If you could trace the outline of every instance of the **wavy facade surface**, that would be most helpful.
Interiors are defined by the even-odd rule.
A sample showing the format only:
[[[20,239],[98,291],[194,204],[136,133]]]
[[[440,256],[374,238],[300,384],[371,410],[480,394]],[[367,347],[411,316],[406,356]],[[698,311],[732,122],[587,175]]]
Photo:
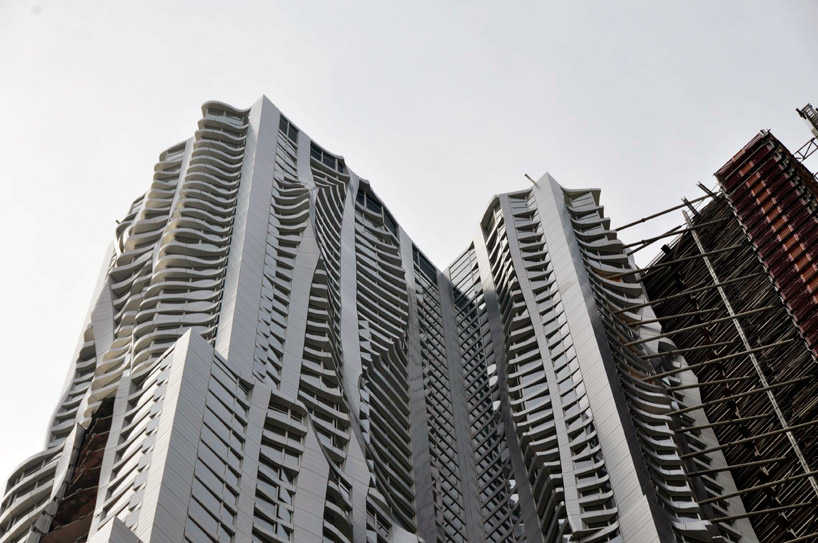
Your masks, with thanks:
[[[471,248],[449,270],[462,295],[469,295],[478,307],[483,307],[493,353],[486,357],[495,400],[493,405],[504,433],[510,466],[513,510],[511,517],[518,540],[550,542],[757,541],[749,522],[739,520],[723,529],[713,523],[714,513],[698,504],[705,496],[683,461],[690,447],[718,444],[704,414],[690,413],[706,428],[690,441],[677,432],[679,415],[685,405],[701,404],[695,388],[674,394],[672,386],[695,379],[691,372],[680,372],[676,379],[653,382],[663,364],[684,369],[687,364],[656,318],[635,265],[604,215],[597,190],[567,190],[546,174],[529,190],[497,196],[490,205]],[[717,495],[736,488],[728,470],[714,478],[711,487]],[[462,269],[465,262],[481,280],[480,288],[470,290]],[[744,513],[740,500],[727,498],[720,505],[730,512]],[[706,450],[703,462],[724,462],[719,450]]]
[[[565,190],[546,174],[529,189],[493,198],[469,247],[444,272],[437,269],[401,228],[367,182],[348,169],[344,159],[319,146],[264,97],[246,111],[217,102],[206,103],[194,137],[161,153],[149,191],[135,201],[118,226],[44,451],[25,461],[10,477],[0,512],[0,543],[77,542],[304,542],[347,543],[518,542],[522,543],[613,542],[758,542],[729,469],[718,469],[732,459],[719,440],[729,439],[699,389],[700,378],[662,328],[635,266],[600,207],[598,190]]]
[[[11,475],[0,513],[0,542],[31,541],[322,541],[329,542],[506,541],[514,531],[507,461],[492,410],[481,330],[471,298],[460,296],[457,310],[451,282],[424,257],[364,180],[348,169],[343,158],[321,148],[264,98],[245,111],[217,102],[206,103],[194,137],[163,152],[150,187],[119,222],[63,397],[55,413],[44,452],[26,461]],[[473,441],[467,413],[483,422],[479,441]]]

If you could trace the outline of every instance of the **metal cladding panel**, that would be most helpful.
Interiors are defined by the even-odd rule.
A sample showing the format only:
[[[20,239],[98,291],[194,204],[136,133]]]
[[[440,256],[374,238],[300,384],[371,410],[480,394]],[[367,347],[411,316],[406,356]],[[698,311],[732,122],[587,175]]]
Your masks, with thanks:
[[[715,174],[733,210],[743,227],[813,352],[818,356],[818,311],[814,310],[818,302],[818,184],[813,176],[771,133],[764,131],[757,135]]]

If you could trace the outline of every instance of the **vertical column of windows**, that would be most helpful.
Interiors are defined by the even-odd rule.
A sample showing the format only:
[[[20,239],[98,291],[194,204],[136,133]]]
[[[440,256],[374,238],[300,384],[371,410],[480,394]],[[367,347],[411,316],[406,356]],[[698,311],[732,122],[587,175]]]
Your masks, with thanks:
[[[692,539],[707,529],[681,458],[679,442],[686,442],[685,448],[704,452],[710,446],[688,435],[675,433],[672,423],[672,413],[682,410],[678,416],[684,416],[685,402],[696,401],[693,395],[682,390],[673,395],[662,384],[643,380],[656,371],[649,361],[661,350],[675,351],[676,347],[670,339],[662,337],[660,325],[642,325],[641,321],[653,320],[654,312],[647,306],[617,318],[615,314],[644,305],[646,298],[643,285],[635,275],[621,275],[635,267],[602,214],[602,210],[590,192],[565,191],[565,204],[571,215],[572,224],[602,317],[621,384],[628,400],[628,406],[660,504],[670,515],[678,520],[674,525],[680,540]],[[714,477],[707,485],[715,497],[723,493],[722,484],[728,482],[722,477],[719,483]],[[725,540],[737,541],[738,534],[726,524],[718,528]],[[682,386],[675,376],[667,380],[668,386]],[[684,359],[679,356],[677,362],[686,366]],[[705,416],[699,423],[709,426]],[[655,343],[648,340],[659,335]],[[722,511],[721,516],[728,516],[727,511]]]
[[[498,387],[497,371],[491,340],[484,342],[487,332],[486,312],[477,260],[472,246],[449,267],[449,274],[454,287],[454,298],[460,355],[463,365],[462,372],[467,394],[470,427],[482,507],[483,529],[487,541],[499,543],[514,540],[514,526],[519,516],[519,508],[511,501],[510,482],[510,463],[502,433],[503,425],[499,407],[500,403]]]
[[[323,543],[349,543],[353,541],[352,509],[352,484],[346,480],[343,473],[331,467],[329,474],[324,508]]]
[[[402,266],[395,222],[372,192],[360,188],[356,198],[356,251],[358,278],[358,311],[361,330],[362,355],[364,365],[368,365],[372,356],[388,350],[397,340],[405,337],[408,320],[408,301],[404,271]]]
[[[384,518],[396,518],[406,529],[413,529],[415,517],[409,417],[406,342],[408,319],[408,296],[395,222],[376,197],[364,187],[360,187],[356,196],[355,208],[356,230],[357,307],[362,368],[360,418],[373,478],[368,496],[368,523],[375,534]]]
[[[344,463],[349,436],[349,421],[341,387],[341,379],[339,373],[338,354],[333,348],[330,337],[331,319],[328,311],[329,301],[328,276],[319,263],[311,287],[308,308],[298,396],[307,408],[319,441],[328,461],[340,469]]]
[[[509,197],[514,218],[515,235],[526,275],[538,312],[538,319],[542,326],[550,359],[550,366],[546,373],[556,386],[559,402],[558,406],[562,411],[562,429],[570,443],[570,468],[562,478],[572,477],[580,513],[581,526],[571,526],[575,534],[593,534],[598,541],[621,542],[618,527],[618,511],[586,391],[562,301],[545,244],[539,216],[532,193],[522,196],[513,195]]]
[[[254,373],[261,379],[270,378],[277,386],[280,382],[280,376],[291,290],[294,263],[303,232],[309,222],[310,197],[308,188],[297,179],[297,144],[298,130],[285,118],[281,115],[277,141],[273,177],[272,208],[268,220],[263,277],[254,361]]]
[[[163,403],[172,355],[172,349],[150,368],[143,370],[142,374],[132,375],[126,408],[121,426],[118,431],[119,437],[102,507],[100,522],[104,522],[111,517],[117,516],[130,527],[134,526],[138,519],[139,502],[132,503],[131,496],[143,489],[146,482],[145,474],[150,465],[154,442]]]
[[[349,175],[346,169],[339,171],[328,167],[311,153],[310,168],[316,187],[314,206],[314,224],[316,239],[321,255],[323,269],[326,274],[329,301],[328,312],[330,316],[330,336],[335,349],[340,352],[340,326],[341,288],[340,284],[341,262],[341,235]]]
[[[508,195],[509,217],[504,217],[500,205],[496,208],[485,231],[506,334],[508,366],[507,381],[511,411],[528,471],[532,494],[539,505],[541,528],[546,541],[558,541],[566,534],[573,533],[577,536],[593,535],[597,541],[618,541],[617,511],[572,339],[544,240],[536,207],[529,192]],[[569,519],[565,505],[566,498],[575,501],[579,512],[578,518]],[[531,292],[524,292],[517,275],[523,274]],[[516,258],[510,249],[512,242],[518,252]],[[541,327],[544,335],[540,341],[536,331]],[[570,452],[570,458],[564,458],[561,451]],[[549,356],[545,361],[542,357],[543,352]]]
[[[395,518],[407,529],[414,529],[414,487],[409,429],[409,402],[406,367],[406,343],[401,339],[388,351],[377,356],[369,366],[363,369],[361,380],[361,399],[360,420],[364,439],[367,445],[367,459],[371,475],[367,504],[370,520],[380,522],[384,519]]]
[[[346,543],[352,539],[352,506],[349,493],[350,485],[343,474],[350,434],[350,422],[342,390],[341,353],[332,340],[333,318],[330,311],[328,276],[323,267],[320,261],[311,286],[307,314],[298,398],[307,407],[312,427],[330,467],[324,503],[324,542]]]
[[[228,543],[234,540],[238,497],[249,406],[249,386],[243,382],[218,359],[214,357],[209,381],[191,496],[185,530],[185,540],[194,543],[207,542]]]
[[[330,313],[328,276],[320,262],[314,276],[310,291],[298,397],[307,408],[311,423],[330,468],[325,495],[323,515],[323,536],[325,543],[333,542],[346,543],[352,540],[352,507],[349,490],[351,486],[345,479],[343,472],[350,435],[349,420],[341,386],[340,365],[340,353],[331,340],[333,319]]]
[[[506,228],[506,220],[498,201],[483,228],[492,274],[496,285],[506,342],[507,370],[507,383],[512,421],[519,439],[529,480],[513,484],[531,484],[532,493],[539,503],[538,512],[541,524],[548,526],[542,530],[551,537],[545,541],[557,541],[567,527],[562,490],[562,473],[560,461],[559,446],[553,421],[552,399],[544,382],[541,353],[513,265]],[[550,432],[539,431],[532,436],[526,433],[530,428],[542,427]],[[511,501],[517,501],[516,491],[511,497]]]
[[[263,431],[260,451],[252,534],[254,543],[278,543],[291,540],[293,532],[293,505],[295,497],[297,479],[303,448],[303,443],[307,430],[305,419],[306,413],[303,407],[288,402],[274,393],[271,399]]]
[[[438,536],[441,541],[466,541],[463,500],[460,489],[461,479],[457,463],[456,439],[453,423],[454,415],[451,398],[452,394],[444,344],[439,290],[437,284],[437,269],[413,246],[414,269],[415,273],[423,380],[426,393],[427,419],[432,472],[433,492],[435,503]]]
[[[316,269],[310,291],[299,396],[309,410],[311,422],[330,468],[326,489],[323,513],[323,539],[325,543],[352,541],[352,510],[351,485],[344,474],[346,454],[351,434],[350,420],[343,394],[342,342],[340,335],[340,278],[341,234],[349,175],[343,161],[311,143],[311,171],[316,188],[314,223],[317,241],[322,257]]]
[[[83,334],[83,343],[80,347],[70,387],[66,392],[52,421],[49,439],[49,446],[55,446],[63,441],[73,428],[76,420],[77,410],[93,378],[97,360],[96,355],[96,344],[94,333],[93,324],[89,323]]]

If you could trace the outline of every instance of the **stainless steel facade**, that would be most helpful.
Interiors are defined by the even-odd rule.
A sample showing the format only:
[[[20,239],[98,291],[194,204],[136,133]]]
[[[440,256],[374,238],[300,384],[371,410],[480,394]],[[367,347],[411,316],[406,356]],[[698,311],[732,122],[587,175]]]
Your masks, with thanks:
[[[657,372],[649,357],[676,349],[656,321],[642,285],[636,278],[636,267],[599,206],[599,190],[566,190],[546,174],[529,190],[495,197],[485,215],[473,245],[461,259],[474,260],[473,270],[482,277],[479,305],[484,305],[494,356],[488,371],[496,376],[497,409],[508,447],[520,537],[527,541],[725,541],[697,503],[696,489],[682,465],[683,443],[675,436],[674,417],[680,398],[671,395],[665,383],[654,384],[645,380]],[[756,541],[746,520],[739,528],[743,541]],[[663,357],[667,364],[686,365],[682,355]],[[721,482],[727,490],[734,486],[728,472]],[[741,502],[730,501],[729,508],[741,511]]]
[[[546,174],[527,190],[493,198],[469,247],[444,272],[435,268],[401,228],[367,182],[349,170],[343,158],[318,146],[264,97],[246,111],[217,102],[206,102],[195,136],[161,153],[151,186],[120,222],[43,452],[25,461],[10,477],[0,511],[0,542],[376,542],[757,542],[728,470],[707,480],[721,500],[718,513],[699,504],[704,492],[683,462],[691,447],[699,447],[704,464],[718,466],[726,462],[704,411],[684,409],[702,403],[696,386],[671,391],[696,379],[679,350],[663,332],[627,253],[600,207],[598,190],[566,190]],[[682,415],[703,428],[695,436],[681,437],[676,431]],[[714,516],[731,514],[740,518],[716,526]],[[668,368],[678,369],[672,376],[653,379]]]

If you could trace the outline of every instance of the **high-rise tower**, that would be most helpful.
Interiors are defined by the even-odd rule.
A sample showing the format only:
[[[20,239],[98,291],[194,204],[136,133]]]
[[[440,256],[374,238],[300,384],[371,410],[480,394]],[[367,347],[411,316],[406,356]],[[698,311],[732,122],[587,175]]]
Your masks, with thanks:
[[[323,149],[264,98],[245,111],[217,102],[206,102],[195,136],[161,153],[151,186],[118,225],[61,401],[54,415],[44,451],[25,461],[10,477],[0,511],[0,543],[113,542],[440,542],[613,543],[765,541],[750,520],[755,502],[746,502],[728,462],[739,461],[725,449],[722,412],[709,410],[700,381],[708,379],[674,342],[676,322],[654,310],[640,270],[603,213],[597,190],[568,190],[546,174],[528,189],[493,198],[468,248],[444,271],[437,270],[401,228],[367,182],[348,169],[343,158]]]
[[[478,320],[456,322],[452,286],[410,240],[366,182],[348,169],[343,158],[321,148],[263,98],[246,111],[216,102],[206,103],[195,136],[162,152],[150,187],[119,224],[65,390],[50,427],[45,450],[24,462],[10,477],[0,513],[0,541],[173,541],[506,541],[512,539],[518,517],[508,484],[508,456],[492,413],[483,353],[467,348],[481,330]],[[461,357],[468,357],[479,394],[466,388]],[[485,423],[475,443],[468,414]]]

